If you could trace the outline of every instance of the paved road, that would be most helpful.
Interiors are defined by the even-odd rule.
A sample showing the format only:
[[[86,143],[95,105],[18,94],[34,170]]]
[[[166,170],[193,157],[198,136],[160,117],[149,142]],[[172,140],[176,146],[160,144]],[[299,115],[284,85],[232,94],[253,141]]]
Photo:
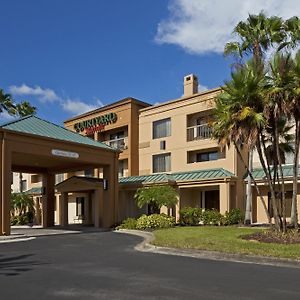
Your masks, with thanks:
[[[227,262],[213,261],[190,258],[138,252],[133,249],[134,245],[142,240],[138,237],[110,232],[97,233],[92,232],[88,233],[41,237],[27,242],[0,244],[0,300],[7,300],[79,299],[132,299],[237,299],[300,299],[300,285],[299,281],[300,269],[264,266]]]

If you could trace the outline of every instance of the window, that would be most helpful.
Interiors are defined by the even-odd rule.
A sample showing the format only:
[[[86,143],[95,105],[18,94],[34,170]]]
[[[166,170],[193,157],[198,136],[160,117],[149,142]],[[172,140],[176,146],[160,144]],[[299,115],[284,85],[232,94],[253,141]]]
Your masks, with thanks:
[[[119,178],[124,177],[124,169],[125,167],[124,160],[119,160],[118,169],[118,174]]]
[[[23,192],[27,190],[27,180],[21,180],[21,191],[19,192]]]
[[[84,176],[87,177],[94,177],[94,169],[88,169],[84,170]]]
[[[115,132],[117,133],[110,134],[110,140],[114,140],[122,138],[124,138],[125,134],[124,136],[124,131],[119,131],[121,132]]]
[[[210,161],[219,159],[219,153],[216,151],[212,151],[214,152],[209,152],[197,153],[196,158],[196,160],[197,162]]]
[[[154,155],[153,158],[153,173],[162,172],[166,172],[171,171],[171,154],[169,153],[165,153],[167,154]]]
[[[83,216],[84,214],[84,197],[76,197],[76,216]]]
[[[168,119],[165,119],[153,122],[153,139],[166,137],[171,135],[171,118],[166,118]]]
[[[63,173],[61,174],[56,174],[55,177],[55,184],[57,184],[63,181],[64,181],[64,174]]]

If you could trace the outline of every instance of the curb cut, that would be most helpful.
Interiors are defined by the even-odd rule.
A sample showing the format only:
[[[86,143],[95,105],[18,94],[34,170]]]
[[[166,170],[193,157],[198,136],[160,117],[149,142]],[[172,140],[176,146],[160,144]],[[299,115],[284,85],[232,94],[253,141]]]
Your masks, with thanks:
[[[182,249],[164,247],[156,246],[150,244],[155,238],[153,233],[136,230],[131,230],[121,229],[113,232],[118,233],[129,234],[142,237],[145,239],[143,241],[135,246],[134,249],[141,252],[147,252],[168,255],[172,255],[188,257],[217,261],[232,262],[250,264],[266,265],[271,266],[279,267],[300,268],[300,261],[298,260],[287,259],[277,258],[272,258],[260,256],[256,256],[236,254],[226,253],[221,252],[204,250]]]

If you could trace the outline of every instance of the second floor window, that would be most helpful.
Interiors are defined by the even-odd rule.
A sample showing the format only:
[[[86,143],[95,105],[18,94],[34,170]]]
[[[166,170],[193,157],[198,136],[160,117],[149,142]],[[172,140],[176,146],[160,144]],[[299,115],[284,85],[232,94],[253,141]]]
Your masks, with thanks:
[[[153,158],[153,173],[162,172],[167,172],[171,171],[171,155],[170,153],[166,153],[164,154],[154,155]]]
[[[219,155],[218,151],[214,151],[210,152],[206,152],[198,153],[197,152],[196,159],[197,162],[210,161],[219,159]]]
[[[153,139],[166,137],[171,135],[171,118],[166,118],[168,119],[164,119],[153,122]]]

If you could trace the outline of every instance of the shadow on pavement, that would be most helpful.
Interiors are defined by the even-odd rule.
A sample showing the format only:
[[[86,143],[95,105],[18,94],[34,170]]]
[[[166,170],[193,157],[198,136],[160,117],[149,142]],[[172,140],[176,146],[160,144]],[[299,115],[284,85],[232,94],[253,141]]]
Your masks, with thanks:
[[[9,276],[14,276],[18,275],[22,272],[26,272],[32,270],[33,266],[45,264],[31,259],[34,254],[23,254],[25,255],[9,256],[0,255],[0,275]]]

